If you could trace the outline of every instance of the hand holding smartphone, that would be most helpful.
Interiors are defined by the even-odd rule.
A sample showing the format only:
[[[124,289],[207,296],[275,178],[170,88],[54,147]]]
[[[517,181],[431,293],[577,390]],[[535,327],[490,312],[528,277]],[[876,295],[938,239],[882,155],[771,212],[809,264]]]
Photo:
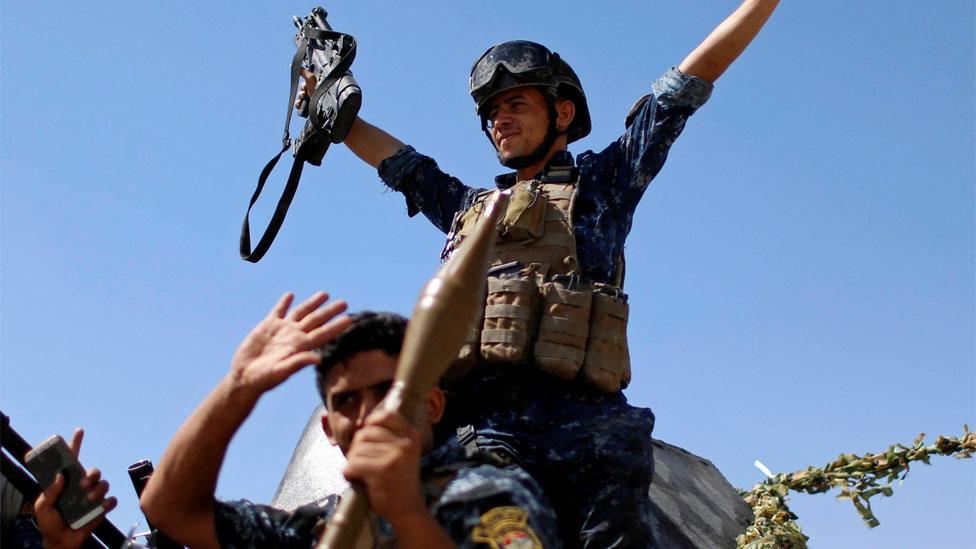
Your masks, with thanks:
[[[57,507],[65,522],[73,529],[79,529],[105,512],[101,503],[88,499],[86,492],[80,484],[86,472],[63,438],[58,435],[53,435],[38,445],[28,453],[25,460],[28,468],[45,491],[53,483],[58,473],[64,474],[65,486],[57,502]]]

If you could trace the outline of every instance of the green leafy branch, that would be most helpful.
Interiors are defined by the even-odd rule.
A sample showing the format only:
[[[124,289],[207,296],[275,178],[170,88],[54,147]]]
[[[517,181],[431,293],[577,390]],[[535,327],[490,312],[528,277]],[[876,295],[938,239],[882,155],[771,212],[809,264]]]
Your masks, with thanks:
[[[786,506],[786,497],[789,492],[822,493],[837,487],[840,491],[836,498],[850,500],[868,527],[874,527],[881,524],[872,512],[870,499],[879,494],[889,497],[893,494],[892,483],[896,480],[903,481],[909,472],[911,463],[919,461],[929,465],[931,455],[953,456],[959,459],[971,458],[976,449],[976,433],[970,432],[967,424],[961,438],[940,436],[931,445],[924,444],[925,435],[921,433],[910,447],[899,444],[892,445],[885,452],[862,455],[842,454],[835,460],[819,468],[811,467],[792,473],[774,475],[741,495],[753,509],[754,521],[737,540],[738,547],[748,549],[785,548],[805,548],[808,537],[804,535],[796,521],[797,517]]]

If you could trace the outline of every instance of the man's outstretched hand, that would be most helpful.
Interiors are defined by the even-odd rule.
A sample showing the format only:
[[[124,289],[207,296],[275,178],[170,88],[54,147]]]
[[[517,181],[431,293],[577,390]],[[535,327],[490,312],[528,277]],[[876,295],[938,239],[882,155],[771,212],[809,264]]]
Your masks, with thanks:
[[[274,388],[300,369],[321,360],[315,350],[334,338],[349,326],[350,318],[342,314],[347,308],[346,301],[340,300],[326,304],[329,296],[324,292],[318,292],[298,305],[289,313],[294,297],[290,292],[283,295],[268,315],[247,336],[237,350],[232,361],[230,376],[238,387],[254,392],[256,396]]]

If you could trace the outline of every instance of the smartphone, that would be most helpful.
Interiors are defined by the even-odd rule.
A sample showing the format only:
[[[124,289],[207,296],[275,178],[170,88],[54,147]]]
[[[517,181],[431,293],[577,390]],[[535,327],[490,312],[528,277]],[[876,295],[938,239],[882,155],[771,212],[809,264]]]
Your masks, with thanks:
[[[79,484],[85,475],[85,471],[63,438],[58,435],[53,435],[32,449],[26,456],[25,462],[28,468],[35,477],[43,489],[47,489],[53,482],[58,472],[65,476],[65,487],[57,502],[56,506],[67,524],[73,529],[78,529],[104,513],[101,503],[89,500]]]

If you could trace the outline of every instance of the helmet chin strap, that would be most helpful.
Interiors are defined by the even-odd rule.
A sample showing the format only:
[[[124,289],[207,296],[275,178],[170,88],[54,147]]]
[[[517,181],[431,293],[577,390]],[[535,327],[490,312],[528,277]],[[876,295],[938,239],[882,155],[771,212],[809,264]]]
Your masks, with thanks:
[[[530,154],[518,157],[510,158],[504,158],[498,150],[493,141],[487,127],[483,121],[483,129],[496,150],[496,155],[500,163],[505,167],[517,170],[530,166],[542,159],[549,153],[553,145],[558,137],[566,132],[557,131],[556,124],[557,115],[554,103],[549,101],[549,123],[546,135],[541,144]]]

